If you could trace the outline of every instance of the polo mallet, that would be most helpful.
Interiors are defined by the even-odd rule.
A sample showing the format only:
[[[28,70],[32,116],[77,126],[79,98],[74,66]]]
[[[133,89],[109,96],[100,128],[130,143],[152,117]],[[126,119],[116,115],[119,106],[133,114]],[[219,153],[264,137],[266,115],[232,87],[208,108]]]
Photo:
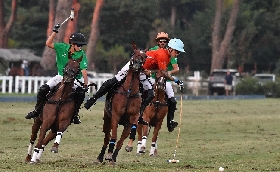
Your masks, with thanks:
[[[73,21],[74,17],[74,8],[71,8],[71,11],[70,16],[63,21],[60,26],[61,26],[67,21],[71,18],[71,21]]]
[[[179,139],[180,135],[180,131],[182,116],[182,100],[183,102],[182,96],[183,90],[183,86],[180,85],[180,89],[181,95],[180,100],[181,98],[180,109],[180,119],[179,123],[178,132],[177,138],[176,145],[173,156],[173,157],[172,161],[171,159],[167,160],[168,163],[177,163],[180,161],[175,159],[178,146]]]

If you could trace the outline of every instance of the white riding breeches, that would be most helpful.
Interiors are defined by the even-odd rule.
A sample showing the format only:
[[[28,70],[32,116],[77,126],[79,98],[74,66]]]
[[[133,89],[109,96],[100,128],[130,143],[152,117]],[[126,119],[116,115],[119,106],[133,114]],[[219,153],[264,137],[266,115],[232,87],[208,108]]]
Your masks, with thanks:
[[[174,93],[171,82],[166,82],[166,90],[165,91],[168,97],[169,98],[170,98],[174,97]],[[153,84],[155,83],[155,79],[153,78],[149,78]]]
[[[155,80],[150,77],[148,77],[143,73],[141,71],[140,76],[140,82],[142,83],[143,87],[144,90],[148,90],[153,88],[153,85]]]
[[[53,89],[58,83],[62,81],[63,77],[64,76],[58,75],[55,76],[49,80],[46,84],[51,88],[49,89]],[[81,86],[79,82],[75,79],[73,89],[74,87],[74,91],[78,86]]]
[[[128,62],[115,76],[118,81],[120,81],[125,78],[128,72],[129,68],[130,62]]]
[[[169,98],[174,97],[174,93],[171,82],[166,82],[166,93],[168,97]]]
[[[115,76],[118,81],[120,81],[125,78],[128,72],[130,63],[129,61]],[[141,72],[140,75],[140,81],[143,85],[143,89],[145,90],[152,89],[152,85],[153,83],[147,79],[146,80],[146,76],[145,74]]]

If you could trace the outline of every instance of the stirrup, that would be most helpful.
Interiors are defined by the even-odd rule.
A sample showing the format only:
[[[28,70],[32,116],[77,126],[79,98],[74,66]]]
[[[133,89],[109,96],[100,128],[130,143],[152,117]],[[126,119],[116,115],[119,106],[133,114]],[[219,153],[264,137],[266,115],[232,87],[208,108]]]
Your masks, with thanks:
[[[34,118],[38,116],[38,111],[35,109],[33,110],[26,115],[25,117],[26,119],[30,119]]]
[[[141,117],[139,117],[138,122],[138,124],[148,125],[149,123],[147,121],[143,121],[145,120]]]
[[[73,117],[73,121],[71,121],[75,124],[80,124],[81,123],[80,119],[78,115],[76,115]]]
[[[178,123],[173,120],[171,120],[167,126],[169,132],[172,132],[178,125]]]
[[[176,122],[173,120],[169,122],[171,123],[171,124],[175,129],[178,125],[178,122]]]

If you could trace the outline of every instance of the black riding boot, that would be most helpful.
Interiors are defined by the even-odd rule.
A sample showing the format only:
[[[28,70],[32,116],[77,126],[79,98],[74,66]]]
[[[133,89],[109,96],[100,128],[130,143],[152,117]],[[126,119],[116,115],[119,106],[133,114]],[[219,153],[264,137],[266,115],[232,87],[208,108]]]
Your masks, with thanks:
[[[146,107],[150,104],[154,97],[154,90],[150,89],[146,91],[148,92],[147,93],[146,96],[142,102],[140,109],[140,116],[138,122],[139,124],[148,125],[148,122],[144,121],[142,115],[143,117],[143,113]]]
[[[83,87],[77,87],[75,91],[75,98],[74,96],[75,102],[75,110],[73,116],[73,120],[71,121],[75,124],[79,124],[81,123],[80,118],[78,114],[80,109],[80,107],[83,102],[85,98],[85,91],[81,88]]]
[[[168,100],[168,107],[167,122],[167,127],[169,132],[172,132],[174,129],[175,128],[177,127],[178,123],[173,120],[174,118],[174,114],[176,110],[176,105],[177,103],[174,97],[170,98]]]
[[[48,97],[46,97],[50,90],[50,87],[46,84],[41,86],[37,95],[37,102],[35,108],[35,109],[28,113],[25,117],[26,119],[30,119],[36,117],[40,114],[40,110],[41,111],[44,104],[47,98]]]
[[[104,95],[117,83],[118,83],[118,80],[114,77],[110,79],[106,81],[105,81],[96,93],[95,95],[94,95],[89,99],[87,101],[84,105],[85,108],[88,109],[94,104],[96,103],[97,99],[98,99]]]

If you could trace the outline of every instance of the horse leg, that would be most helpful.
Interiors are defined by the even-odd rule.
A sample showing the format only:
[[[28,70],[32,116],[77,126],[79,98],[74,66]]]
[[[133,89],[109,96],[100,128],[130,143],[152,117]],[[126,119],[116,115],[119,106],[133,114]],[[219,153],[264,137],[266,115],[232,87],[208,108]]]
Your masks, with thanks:
[[[58,153],[58,147],[62,138],[63,133],[71,123],[72,115],[71,116],[69,119],[70,120],[64,120],[60,122],[58,128],[59,128],[56,134],[55,140],[53,145],[51,149],[51,152],[56,153]]]
[[[116,160],[118,153],[122,146],[124,141],[128,136],[131,130],[132,126],[136,127],[135,129],[136,131],[137,126],[136,124],[130,125],[132,124],[127,124],[126,126],[125,124],[123,131],[119,140],[116,145],[116,148],[112,156],[112,161],[113,163],[117,161]]]
[[[126,147],[125,148],[126,151],[128,152],[132,152],[133,148],[133,142],[135,139],[136,132],[137,128],[137,125],[135,124],[133,125],[132,125],[130,134],[129,141]]]
[[[111,126],[111,119],[104,110],[104,114],[103,121],[104,119],[103,126],[103,131],[105,135],[104,138],[104,143],[101,149],[101,151],[97,158],[93,163],[96,164],[102,163],[104,159],[105,152],[107,148],[107,146],[109,143],[111,135],[110,136]]]
[[[160,119],[162,120],[157,122],[155,128],[154,126],[154,130],[152,140],[150,152],[150,156],[157,156],[157,140],[159,132],[159,131],[161,128],[162,123],[163,119]]]
[[[34,150],[31,161],[29,162],[32,164],[37,162],[37,157],[40,151],[40,149],[44,149],[42,147],[43,138],[44,139],[49,126],[48,127],[48,122],[47,122],[45,123],[44,123],[41,125],[39,137],[38,141],[34,149]]]
[[[48,135],[46,136],[48,137],[45,137],[42,143],[42,149],[39,149],[39,152],[37,156],[36,161],[40,162],[40,159],[45,147],[49,142],[55,138],[56,134],[57,133],[53,133],[51,130]]]
[[[142,134],[143,126],[142,124],[138,124],[137,131],[138,137],[137,150],[136,155],[140,155],[140,151],[142,143],[142,136],[143,132]]]
[[[120,119],[119,120],[118,114],[115,113],[117,112],[112,112],[111,126],[111,130],[112,132],[111,138],[109,142],[109,145],[107,157],[104,159],[107,160],[112,161],[112,155],[114,151],[114,148],[116,143],[117,137],[117,133],[118,123]]]
[[[25,159],[25,162],[29,162],[31,161],[31,157],[34,145],[34,143],[37,137],[37,134],[39,130],[42,123],[42,122],[39,118],[35,118],[34,120],[34,124],[32,126],[32,131],[30,141],[30,143],[28,147],[28,154]]]
[[[146,145],[147,138],[148,134],[148,125],[143,125],[143,129],[142,133],[143,131],[142,136],[142,143],[140,147],[139,153],[145,153]]]

